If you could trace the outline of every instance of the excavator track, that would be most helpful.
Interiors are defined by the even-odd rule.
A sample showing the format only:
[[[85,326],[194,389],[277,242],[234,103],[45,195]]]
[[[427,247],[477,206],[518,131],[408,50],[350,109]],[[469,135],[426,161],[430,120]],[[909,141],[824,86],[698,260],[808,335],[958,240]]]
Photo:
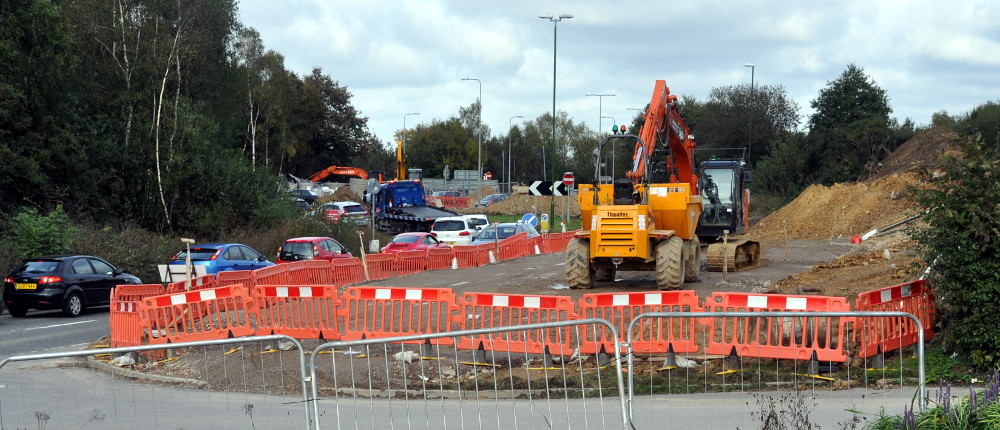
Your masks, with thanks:
[[[731,240],[726,243],[720,242],[709,244],[706,257],[708,270],[712,272],[722,272],[725,265],[727,271],[741,271],[757,267],[760,263],[761,253],[761,247],[759,242],[744,239],[742,240]]]

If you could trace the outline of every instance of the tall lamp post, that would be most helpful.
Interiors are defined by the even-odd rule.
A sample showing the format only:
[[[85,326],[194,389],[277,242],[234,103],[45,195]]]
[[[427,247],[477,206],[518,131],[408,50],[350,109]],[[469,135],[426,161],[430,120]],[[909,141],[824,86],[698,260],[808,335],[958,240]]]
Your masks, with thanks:
[[[524,118],[523,116],[519,115],[510,117],[509,123],[508,134],[508,154],[507,173],[506,178],[509,185],[509,190],[507,191],[513,193],[512,186],[513,183],[512,178],[512,149],[511,138],[512,120],[518,118]]]
[[[611,176],[613,181],[615,175],[615,145],[613,141],[611,141],[612,145],[611,170]],[[618,124],[615,118],[611,116],[602,116],[601,118],[611,119],[614,125]]]
[[[754,91],[754,80],[755,64],[748,63],[743,66],[751,68],[751,84],[750,101],[748,135],[747,164],[751,163],[750,162],[751,156],[750,154],[752,146],[752,127],[753,121],[754,99],[755,94]]]
[[[557,27],[558,22],[564,19],[572,19],[574,15],[566,14],[560,14],[557,18],[552,15],[540,15],[539,18],[548,20],[553,23],[553,76],[552,131],[552,177],[554,182],[556,175],[555,159],[556,145],[556,123],[557,119],[556,114],[556,79]],[[550,230],[554,222],[555,200],[554,192],[551,197],[550,214]]]
[[[419,111],[411,113],[404,114],[403,119],[403,130],[402,132],[403,136],[402,153],[404,162],[405,162],[406,146],[406,137],[407,133],[406,122],[406,117],[413,115],[420,115]],[[403,180],[407,179],[407,172],[403,171],[405,172],[400,172],[405,176],[398,179]]]
[[[482,148],[481,131],[481,123],[482,103],[481,99],[482,91],[482,85],[480,79],[465,77],[461,80],[468,81],[476,81],[479,85],[479,97],[477,100],[479,105],[479,109],[477,117],[478,154],[478,170],[477,168],[479,186],[477,188],[477,198],[481,198],[482,181],[483,177],[481,152]]]

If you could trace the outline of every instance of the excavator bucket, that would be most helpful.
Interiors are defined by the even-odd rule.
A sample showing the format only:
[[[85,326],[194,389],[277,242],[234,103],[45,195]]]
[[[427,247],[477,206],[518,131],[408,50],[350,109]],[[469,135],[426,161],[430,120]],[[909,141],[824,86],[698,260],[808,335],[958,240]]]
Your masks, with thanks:
[[[757,267],[760,263],[761,253],[761,247],[759,242],[744,239],[713,243],[708,246],[706,259],[709,272],[722,272],[724,267],[729,271],[741,271]]]

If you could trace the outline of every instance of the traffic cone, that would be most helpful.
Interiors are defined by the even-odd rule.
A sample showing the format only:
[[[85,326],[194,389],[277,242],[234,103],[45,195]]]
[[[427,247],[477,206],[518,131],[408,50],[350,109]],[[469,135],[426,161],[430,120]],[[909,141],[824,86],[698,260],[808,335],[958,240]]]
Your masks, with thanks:
[[[453,257],[451,263],[451,269],[453,270],[457,270],[458,268],[457,257]]]

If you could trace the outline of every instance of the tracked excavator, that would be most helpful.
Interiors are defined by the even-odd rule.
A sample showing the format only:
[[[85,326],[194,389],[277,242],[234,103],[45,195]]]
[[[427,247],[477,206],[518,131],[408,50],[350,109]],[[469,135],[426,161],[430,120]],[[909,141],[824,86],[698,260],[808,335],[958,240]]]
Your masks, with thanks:
[[[703,208],[702,196],[698,191],[698,179],[694,167],[694,140],[677,107],[677,96],[673,95],[662,79],[655,82],[652,100],[646,110],[644,123],[638,135],[627,133],[623,125],[616,133],[603,139],[598,145],[594,184],[580,184],[578,196],[584,226],[568,244],[566,252],[566,275],[569,288],[591,288],[595,281],[612,281],[619,270],[655,271],[657,286],[664,290],[681,288],[684,282],[697,280],[700,268],[699,259],[700,248],[696,230]],[[632,166],[624,178],[614,179],[609,183],[600,183],[600,162],[605,145],[619,139],[635,145]]]
[[[745,149],[713,149],[717,154],[699,164],[699,188],[704,205],[697,227],[696,233],[702,243],[707,243],[706,257],[707,269],[713,272],[746,270],[759,266],[761,249],[760,243],[741,236],[749,230],[749,211],[750,193],[747,186],[752,180],[751,172],[747,168],[744,161]]]

